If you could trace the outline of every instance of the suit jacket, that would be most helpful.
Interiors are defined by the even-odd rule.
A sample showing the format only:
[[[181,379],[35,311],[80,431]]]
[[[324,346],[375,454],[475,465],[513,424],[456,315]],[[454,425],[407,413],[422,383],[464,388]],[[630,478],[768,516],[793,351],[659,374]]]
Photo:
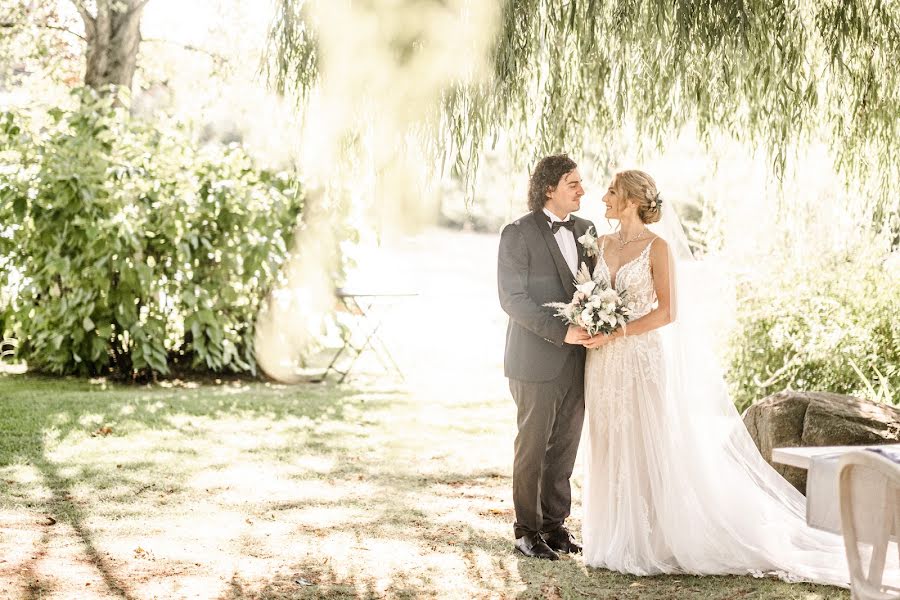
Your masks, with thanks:
[[[585,349],[581,346],[565,344],[564,340],[568,327],[559,317],[554,316],[556,311],[542,305],[551,302],[569,302],[576,291],[573,275],[564,259],[543,212],[528,214],[505,226],[501,234],[498,264],[498,288],[500,303],[504,311],[509,315],[504,362],[505,375],[509,378],[534,382],[550,381],[558,376],[571,352],[577,353],[577,358],[583,360]],[[576,240],[592,226],[591,222],[572,215]],[[578,265],[584,262],[593,269],[593,261],[585,257],[581,244],[576,243],[578,250]]]

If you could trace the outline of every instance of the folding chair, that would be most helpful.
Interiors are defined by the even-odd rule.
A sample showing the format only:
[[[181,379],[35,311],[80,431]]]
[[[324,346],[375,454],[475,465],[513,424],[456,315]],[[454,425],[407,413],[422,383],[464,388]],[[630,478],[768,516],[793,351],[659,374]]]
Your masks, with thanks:
[[[355,316],[359,327],[357,331],[353,330],[342,332],[342,346],[332,358],[322,377],[326,377],[330,371],[341,375],[337,383],[342,383],[349,375],[361,355],[368,351],[372,352],[386,373],[396,374],[401,381],[405,380],[403,373],[384,341],[379,334],[383,320],[387,312],[401,299],[416,296],[415,292],[391,292],[341,289],[336,290],[336,297],[347,313]],[[343,369],[337,368],[338,360],[346,351],[350,356],[349,364]]]
[[[900,461],[900,453],[895,454],[879,449],[867,449],[847,453],[841,456],[838,468],[838,485],[840,500],[841,524],[851,579],[851,595],[854,600],[900,600],[900,588],[891,586],[884,582],[886,565],[894,557],[887,554],[892,542],[896,545],[900,531]],[[888,577],[894,583],[900,576],[900,567],[891,565],[887,573]],[[898,549],[898,564],[900,564],[900,549]],[[868,558],[868,570],[864,563]]]

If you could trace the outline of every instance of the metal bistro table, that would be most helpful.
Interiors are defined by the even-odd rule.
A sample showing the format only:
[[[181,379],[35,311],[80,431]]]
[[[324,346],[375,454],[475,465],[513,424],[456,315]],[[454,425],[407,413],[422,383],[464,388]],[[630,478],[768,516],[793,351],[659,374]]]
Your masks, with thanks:
[[[356,317],[356,327],[342,329],[341,336],[343,344],[337,351],[322,376],[323,380],[331,371],[339,374],[338,384],[344,382],[356,364],[360,356],[368,350],[374,354],[386,372],[395,374],[405,381],[403,373],[384,341],[379,334],[383,321],[389,310],[401,300],[417,296],[417,292],[402,290],[378,290],[372,289],[338,288],[335,293],[339,305],[348,313]],[[349,364],[342,370],[337,367],[338,360],[346,352],[353,354]]]

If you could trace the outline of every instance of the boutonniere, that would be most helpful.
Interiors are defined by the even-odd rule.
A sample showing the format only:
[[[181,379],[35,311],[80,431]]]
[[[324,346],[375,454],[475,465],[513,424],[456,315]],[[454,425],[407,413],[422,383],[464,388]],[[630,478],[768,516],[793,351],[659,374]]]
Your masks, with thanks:
[[[584,250],[585,256],[590,257],[599,256],[599,245],[597,236],[593,226],[591,226],[584,235],[580,236],[577,241],[581,244]]]

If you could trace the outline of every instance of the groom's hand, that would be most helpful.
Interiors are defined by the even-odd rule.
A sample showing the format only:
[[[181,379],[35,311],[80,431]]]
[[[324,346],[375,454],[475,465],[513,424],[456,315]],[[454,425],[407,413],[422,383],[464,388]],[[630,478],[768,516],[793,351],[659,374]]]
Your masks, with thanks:
[[[580,327],[575,325],[569,325],[564,341],[567,344],[582,345],[591,338],[587,331]]]

